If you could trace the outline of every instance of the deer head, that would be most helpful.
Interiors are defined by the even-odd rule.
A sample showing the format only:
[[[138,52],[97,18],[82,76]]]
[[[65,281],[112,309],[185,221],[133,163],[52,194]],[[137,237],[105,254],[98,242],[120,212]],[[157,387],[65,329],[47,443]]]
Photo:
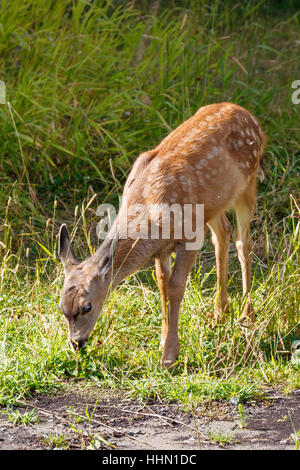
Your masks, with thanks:
[[[105,299],[111,282],[111,272],[114,253],[117,237],[112,238],[108,237],[102,245],[97,258],[97,263],[91,258],[81,262],[77,259],[65,223],[60,227],[59,236],[59,257],[64,267],[65,275],[64,285],[61,294],[60,308],[68,322],[69,330],[69,340],[74,349],[78,350],[84,347],[101,311]]]

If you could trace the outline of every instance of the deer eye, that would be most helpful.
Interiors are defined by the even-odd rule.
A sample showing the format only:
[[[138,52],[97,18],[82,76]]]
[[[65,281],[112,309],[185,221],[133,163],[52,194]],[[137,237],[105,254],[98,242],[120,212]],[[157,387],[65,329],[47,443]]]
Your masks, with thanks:
[[[82,308],[82,313],[85,314],[91,311],[92,307],[92,305],[93,304],[89,303],[87,305]]]

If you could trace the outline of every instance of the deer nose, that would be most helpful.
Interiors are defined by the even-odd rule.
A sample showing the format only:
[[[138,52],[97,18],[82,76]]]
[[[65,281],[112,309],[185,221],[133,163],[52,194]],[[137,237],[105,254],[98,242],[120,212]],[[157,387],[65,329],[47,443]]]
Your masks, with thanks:
[[[73,339],[71,339],[71,345],[73,349],[77,352],[84,348],[87,342],[87,340],[86,339],[77,341]]]

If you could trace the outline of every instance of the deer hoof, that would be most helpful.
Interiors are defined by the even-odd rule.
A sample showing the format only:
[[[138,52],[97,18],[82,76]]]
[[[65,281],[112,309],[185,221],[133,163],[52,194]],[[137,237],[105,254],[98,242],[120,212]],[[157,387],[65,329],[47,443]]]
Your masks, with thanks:
[[[175,352],[176,353],[167,353],[169,354],[164,353],[162,359],[162,364],[165,369],[174,369],[176,365],[178,358],[179,353]]]
[[[175,369],[177,362],[177,358],[173,359],[163,359],[162,362],[164,368],[170,370],[171,370]]]
[[[245,325],[245,326],[253,324],[255,321],[255,312],[252,305],[249,302],[244,308],[241,318],[239,319],[239,323]]]

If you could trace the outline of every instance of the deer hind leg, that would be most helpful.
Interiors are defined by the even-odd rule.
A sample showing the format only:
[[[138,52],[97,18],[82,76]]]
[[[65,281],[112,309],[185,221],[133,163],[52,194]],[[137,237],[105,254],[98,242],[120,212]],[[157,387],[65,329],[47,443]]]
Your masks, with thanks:
[[[236,204],[234,208],[235,210],[237,222],[237,228],[236,245],[242,272],[243,293],[246,303],[242,315],[241,320],[249,319],[254,322],[254,311],[250,301],[249,294],[251,283],[251,279],[252,259],[253,255],[252,250],[252,241],[250,235],[250,223],[254,213],[255,203],[255,196],[254,191],[249,188],[249,191],[245,192]]]
[[[178,323],[180,305],[184,294],[186,282],[189,273],[195,260],[196,255],[198,251],[196,250],[188,250],[182,245],[177,245],[176,252],[176,257],[174,266],[168,286],[168,298],[169,302],[167,310],[167,331],[162,358],[162,362],[165,367],[169,368],[173,366],[177,360],[179,352]]]
[[[165,255],[161,254],[158,258],[155,259],[156,270],[156,274],[158,285],[160,291],[162,308],[162,323],[161,336],[160,349],[164,348],[165,341],[167,334],[167,309],[168,289],[168,285],[171,275],[171,255]]]
[[[231,230],[231,226],[227,218],[223,213],[207,223],[212,233],[212,241],[215,247],[215,251],[217,274],[217,293],[215,311],[215,320],[220,321],[224,318],[224,313],[227,313],[229,309],[227,294],[228,272],[228,255]]]

